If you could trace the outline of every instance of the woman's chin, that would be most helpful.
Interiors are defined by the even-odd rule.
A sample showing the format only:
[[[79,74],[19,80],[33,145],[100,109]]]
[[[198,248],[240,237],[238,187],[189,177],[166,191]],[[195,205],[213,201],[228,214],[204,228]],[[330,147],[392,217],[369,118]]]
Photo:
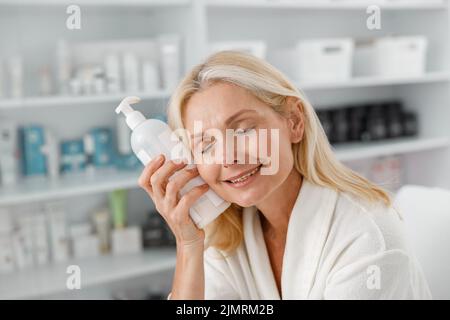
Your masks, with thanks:
[[[250,192],[250,190],[247,192],[244,191],[238,194],[235,194],[231,195],[231,202],[235,203],[240,206],[243,207],[250,207],[255,205],[260,202],[263,197],[259,195],[259,193],[254,192]]]

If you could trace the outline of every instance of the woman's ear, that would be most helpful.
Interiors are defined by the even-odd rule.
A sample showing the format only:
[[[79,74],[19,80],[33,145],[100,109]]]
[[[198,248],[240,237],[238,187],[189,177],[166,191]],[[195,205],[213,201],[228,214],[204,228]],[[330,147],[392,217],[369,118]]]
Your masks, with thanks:
[[[301,100],[295,97],[287,97],[288,111],[288,122],[289,130],[291,141],[291,143],[296,143],[300,142],[303,138],[304,130],[304,115],[303,111],[304,109]]]

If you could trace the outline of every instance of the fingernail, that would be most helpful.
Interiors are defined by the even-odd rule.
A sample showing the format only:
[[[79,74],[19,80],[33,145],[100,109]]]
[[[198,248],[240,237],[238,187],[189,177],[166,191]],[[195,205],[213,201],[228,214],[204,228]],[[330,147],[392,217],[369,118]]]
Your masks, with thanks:
[[[165,158],[164,157],[162,154],[158,156],[156,161],[159,163],[159,162],[163,162],[161,161]]]

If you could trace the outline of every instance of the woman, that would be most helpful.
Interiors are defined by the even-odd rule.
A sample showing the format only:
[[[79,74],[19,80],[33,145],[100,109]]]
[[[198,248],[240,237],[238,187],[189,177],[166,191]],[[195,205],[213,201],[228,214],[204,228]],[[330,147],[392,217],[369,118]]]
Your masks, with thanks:
[[[194,121],[201,121],[203,129],[216,128],[216,135],[232,128],[235,136],[242,135],[257,141],[258,148],[265,144],[268,150],[268,157],[257,157],[256,161],[248,161],[251,157],[247,143],[228,148],[220,138],[208,133],[194,140],[184,133],[179,135],[195,155],[220,154],[223,159],[222,163],[199,163],[196,169],[188,170],[183,162],[168,161],[162,157],[155,159],[146,166],[138,182],[149,195],[175,235],[177,243],[177,261],[170,299],[419,299],[430,298],[428,287],[417,263],[405,244],[400,214],[392,208],[389,194],[344,166],[335,157],[313,108],[303,95],[287,78],[265,61],[243,53],[224,51],[210,56],[204,63],[197,66],[182,80],[172,96],[168,111],[169,125],[174,129],[182,128],[194,133]],[[232,205],[204,230],[198,229],[189,216],[189,207],[210,188]],[[199,174],[207,183],[195,188],[181,197],[178,192],[188,181]],[[278,132],[277,142],[270,136],[266,141],[255,134],[263,129]],[[270,174],[262,174],[262,169],[277,162],[277,170]],[[236,161],[238,153],[245,156],[246,161]],[[180,170],[170,182],[169,177]]]

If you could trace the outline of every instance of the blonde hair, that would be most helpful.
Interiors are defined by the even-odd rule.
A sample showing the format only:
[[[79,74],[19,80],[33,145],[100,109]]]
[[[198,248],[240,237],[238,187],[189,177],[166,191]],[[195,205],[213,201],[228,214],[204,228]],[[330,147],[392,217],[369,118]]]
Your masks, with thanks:
[[[183,122],[183,116],[188,100],[197,92],[216,82],[226,82],[234,84],[249,90],[253,95],[281,114],[286,110],[286,98],[294,97],[300,100],[304,117],[304,133],[303,138],[299,143],[293,144],[292,149],[294,160],[294,166],[303,177],[313,184],[332,188],[341,192],[345,192],[370,202],[381,201],[387,205],[391,205],[391,199],[387,192],[342,164],[334,154],[319,120],[313,108],[302,92],[293,85],[281,72],[265,61],[245,53],[233,51],[221,51],[208,57],[205,62],[194,67],[182,80],[171,97],[168,107],[168,122],[172,129],[185,128]],[[228,252],[234,251],[243,240],[242,207],[233,203],[228,209],[206,228],[207,246],[211,245],[218,249]],[[183,133],[178,134],[185,144],[189,146],[189,137]]]

